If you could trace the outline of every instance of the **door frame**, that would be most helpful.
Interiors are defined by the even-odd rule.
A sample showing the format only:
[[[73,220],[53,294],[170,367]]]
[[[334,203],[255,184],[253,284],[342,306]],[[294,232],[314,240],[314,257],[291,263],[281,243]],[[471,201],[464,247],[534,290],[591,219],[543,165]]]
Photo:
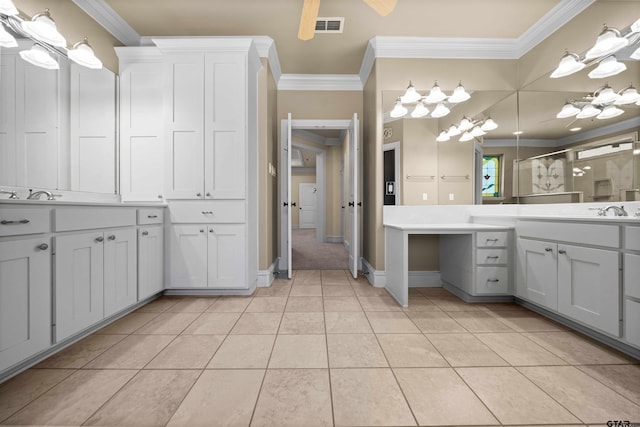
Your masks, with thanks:
[[[395,177],[396,189],[395,206],[400,205],[401,195],[401,181],[402,177],[400,167],[401,169],[400,154],[400,141],[394,141],[396,142],[387,143],[383,144],[383,152],[388,151],[394,151],[394,161]]]

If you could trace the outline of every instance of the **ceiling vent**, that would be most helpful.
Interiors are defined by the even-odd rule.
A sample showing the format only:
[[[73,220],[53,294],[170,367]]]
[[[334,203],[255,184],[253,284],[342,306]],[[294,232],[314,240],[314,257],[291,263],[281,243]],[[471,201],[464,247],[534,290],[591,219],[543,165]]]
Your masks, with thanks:
[[[315,33],[343,33],[344,21],[344,17],[332,17],[328,18],[318,17],[316,21]]]

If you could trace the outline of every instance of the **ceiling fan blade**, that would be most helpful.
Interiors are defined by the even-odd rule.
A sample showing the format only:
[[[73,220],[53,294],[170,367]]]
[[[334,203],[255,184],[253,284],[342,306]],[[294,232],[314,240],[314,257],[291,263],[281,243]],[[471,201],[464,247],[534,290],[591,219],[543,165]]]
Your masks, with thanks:
[[[380,16],[385,16],[392,12],[396,6],[397,0],[363,0],[366,4],[376,11]]]
[[[298,36],[299,40],[311,40],[314,36],[316,23],[318,15],[319,10],[320,0],[304,0],[304,2],[300,22]]]

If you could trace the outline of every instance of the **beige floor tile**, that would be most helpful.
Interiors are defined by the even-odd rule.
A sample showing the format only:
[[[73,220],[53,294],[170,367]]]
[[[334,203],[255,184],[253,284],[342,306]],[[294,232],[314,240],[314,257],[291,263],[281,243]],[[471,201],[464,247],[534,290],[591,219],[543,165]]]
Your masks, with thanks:
[[[391,367],[448,367],[449,365],[446,360],[442,357],[430,342],[421,334],[380,334],[376,336],[385,354]]]
[[[285,311],[288,312],[301,312],[305,313],[310,312],[323,312],[323,298],[319,296],[317,297],[295,297],[293,296],[288,298],[288,300]]]
[[[333,426],[328,369],[275,369],[267,371],[256,406],[251,425],[253,427],[298,427]]]
[[[149,303],[136,310],[136,313],[160,313],[165,311],[178,302],[178,299],[170,299],[161,297]]]
[[[174,305],[168,308],[167,312],[184,312],[201,313],[205,311],[215,302],[217,298],[213,297],[190,297],[183,300],[179,301]]]
[[[389,295],[385,288],[377,288],[368,283],[356,283],[352,282],[351,287],[356,295],[359,297],[368,297],[383,296],[385,297]]]
[[[343,333],[363,333],[368,334],[372,333],[372,330],[364,312],[325,312],[326,331],[328,334]]]
[[[208,365],[206,369],[247,369],[266,368],[271,354],[276,335],[229,335],[222,344]]]
[[[221,335],[228,334],[240,317],[241,313],[208,312],[200,315],[189,327],[184,330],[183,334],[206,334]]]
[[[252,300],[252,297],[219,297],[205,312],[243,312]]]
[[[362,306],[365,311],[402,311],[402,308],[392,297],[384,295],[379,296],[359,296],[358,298]]]
[[[493,316],[489,313],[480,311],[453,311],[448,313],[449,315],[466,329],[471,332],[511,332],[514,330]]]
[[[502,424],[567,424],[580,423],[580,421],[515,369],[510,367],[482,367],[480,368],[456,368],[457,372]]]
[[[258,288],[255,295],[257,297],[285,297],[289,296],[292,286],[291,284],[280,281],[274,281],[271,286],[267,287]]]
[[[253,412],[264,375],[264,370],[213,370],[204,372],[187,395],[167,425],[167,427],[209,427],[213,425],[221,427],[233,427],[248,426]]]
[[[148,369],[204,369],[226,336],[220,335],[180,335],[174,340],[151,361],[145,368]]]
[[[444,288],[440,287],[419,287],[414,289],[427,298],[432,297],[437,297],[441,296],[452,297],[453,295],[448,291]]]
[[[467,330],[454,320],[446,313],[441,311],[439,312],[407,312],[407,314],[416,326],[424,333],[449,333],[462,332],[466,334]]]
[[[171,342],[176,337],[172,335],[130,335],[99,356],[83,368],[88,369],[141,369]]]
[[[32,424],[77,426],[83,423],[137,373],[133,370],[83,370],[76,372],[25,407],[20,411],[4,422],[8,424]]]
[[[588,339],[571,332],[544,332],[540,333],[536,333],[524,334],[529,338],[571,364],[625,364],[630,363],[630,359],[623,355],[607,348]]]
[[[323,285],[322,288],[323,296],[328,297],[337,297],[352,296],[356,296],[351,286],[327,285]]]
[[[331,369],[331,382],[335,422],[337,426],[405,426],[416,425],[415,420],[403,395],[390,369]]]
[[[530,311],[520,310],[515,311],[509,310],[497,310],[492,312],[495,317],[516,331],[521,332],[554,331],[562,331],[566,329],[561,325]]]
[[[409,312],[418,311],[443,311],[439,307],[434,304],[428,299],[422,296],[409,296],[408,307],[404,308],[403,307],[403,311]]]
[[[278,332],[280,334],[325,334],[324,314],[316,312],[306,313],[287,312],[283,315]]]
[[[8,380],[0,385],[0,422],[19,410],[24,406],[41,395],[72,374],[75,370],[59,369],[30,369]]]
[[[118,426],[163,426],[167,423],[199,376],[202,371],[194,370],[151,370],[147,371],[141,371],[106,404],[97,411],[84,425]]]
[[[159,313],[150,313],[137,311],[121,318],[96,332],[96,334],[130,334],[146,324],[153,319],[158,316]]]
[[[515,366],[559,365],[566,365],[566,362],[521,334],[517,333],[490,333],[488,334],[476,334],[476,337],[495,352],[506,361]]]
[[[362,308],[358,300],[355,296],[324,296],[324,308],[325,312],[347,312],[362,311]]]
[[[165,312],[160,314],[155,318],[134,332],[134,334],[146,334],[175,335],[179,334],[187,328],[201,313],[173,313]]]
[[[574,367],[524,367],[519,369],[521,372],[585,423],[605,423],[611,419],[626,420],[636,420],[640,415],[640,407],[627,399],[614,392],[597,381]]]
[[[269,368],[328,368],[326,339],[324,335],[279,335],[276,339],[272,354],[269,363]]]
[[[316,285],[296,285],[292,286],[291,291],[289,295],[292,296],[322,296],[322,286],[318,284]]]
[[[508,363],[501,358],[493,351],[479,340],[472,334],[426,334],[427,338],[452,366],[456,367],[473,366],[477,367],[484,366],[508,366]]]
[[[321,282],[323,286],[350,286],[351,284],[349,278],[345,277],[331,277],[325,278],[323,277]]]
[[[37,368],[80,368],[126,337],[125,335],[98,335],[94,334],[87,337],[46,359],[35,367]]]
[[[640,365],[591,365],[589,366],[577,366],[577,368],[639,405],[640,403]]]
[[[484,307],[480,304],[467,303],[463,301],[457,297],[450,294],[447,296],[431,296],[427,298],[436,305],[442,310],[446,312],[471,311],[484,311]]]
[[[277,333],[282,316],[282,313],[243,313],[232,330],[231,334],[265,334],[272,335]]]
[[[388,365],[385,357],[374,334],[331,334],[327,336],[329,360],[329,364],[331,368],[361,367],[387,367]]]
[[[305,285],[321,285],[322,281],[321,280],[321,275],[319,270],[298,270],[294,278],[293,283],[294,286]]]
[[[453,369],[443,369],[439,368],[433,369],[405,369],[393,369],[397,379],[419,424],[432,426],[441,425],[489,425],[500,424],[473,392],[462,380]]]
[[[513,302],[497,302],[493,303],[482,303],[477,305],[482,307],[484,311],[492,312],[507,311],[521,311],[526,313],[535,314],[535,313],[528,309],[524,307]]]
[[[245,312],[255,312],[280,313],[284,311],[285,306],[287,302],[287,297],[261,297],[259,298],[254,298],[250,304],[246,308]]]
[[[375,333],[379,334],[396,333],[420,333],[420,331],[407,315],[403,312],[367,312],[366,315]]]

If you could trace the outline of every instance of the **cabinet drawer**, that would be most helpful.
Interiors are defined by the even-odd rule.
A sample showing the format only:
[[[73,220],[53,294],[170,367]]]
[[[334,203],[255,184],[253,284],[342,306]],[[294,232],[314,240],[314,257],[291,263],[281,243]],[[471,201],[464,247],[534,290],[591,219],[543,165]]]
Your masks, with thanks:
[[[506,293],[508,288],[508,267],[476,267],[476,293],[481,294],[497,294]]]
[[[54,230],[58,232],[63,231],[68,231],[94,229],[127,226],[132,226],[136,224],[136,208],[119,208],[107,207],[103,208],[93,207],[83,207],[81,208],[56,209],[54,213]]]
[[[32,234],[49,232],[51,228],[51,224],[50,217],[51,209],[47,208],[7,208],[3,207],[0,211],[0,236],[6,236]]]
[[[184,202],[174,202],[169,205],[170,222],[175,223],[245,223],[245,201],[224,200],[226,201]]]
[[[479,232],[475,235],[477,236],[476,243],[476,247],[503,247],[507,246],[508,231],[503,231],[501,232]]]
[[[640,227],[636,226],[625,226],[625,248],[627,249],[640,251]]]
[[[625,254],[624,261],[624,285],[625,295],[640,299],[640,255],[629,254]]]
[[[508,264],[508,253],[507,249],[477,249],[476,264]]]
[[[624,325],[625,331],[624,335],[627,341],[640,348],[640,302],[627,299],[625,303]]]
[[[517,232],[519,237],[527,237],[539,239],[575,243],[585,245],[604,246],[609,247],[618,248],[620,243],[620,229],[618,225],[609,225],[586,223],[573,223],[565,221],[561,222],[527,221],[518,221],[516,227]]]
[[[137,222],[139,225],[158,224],[162,224],[163,220],[164,208],[143,208],[137,210]]]

